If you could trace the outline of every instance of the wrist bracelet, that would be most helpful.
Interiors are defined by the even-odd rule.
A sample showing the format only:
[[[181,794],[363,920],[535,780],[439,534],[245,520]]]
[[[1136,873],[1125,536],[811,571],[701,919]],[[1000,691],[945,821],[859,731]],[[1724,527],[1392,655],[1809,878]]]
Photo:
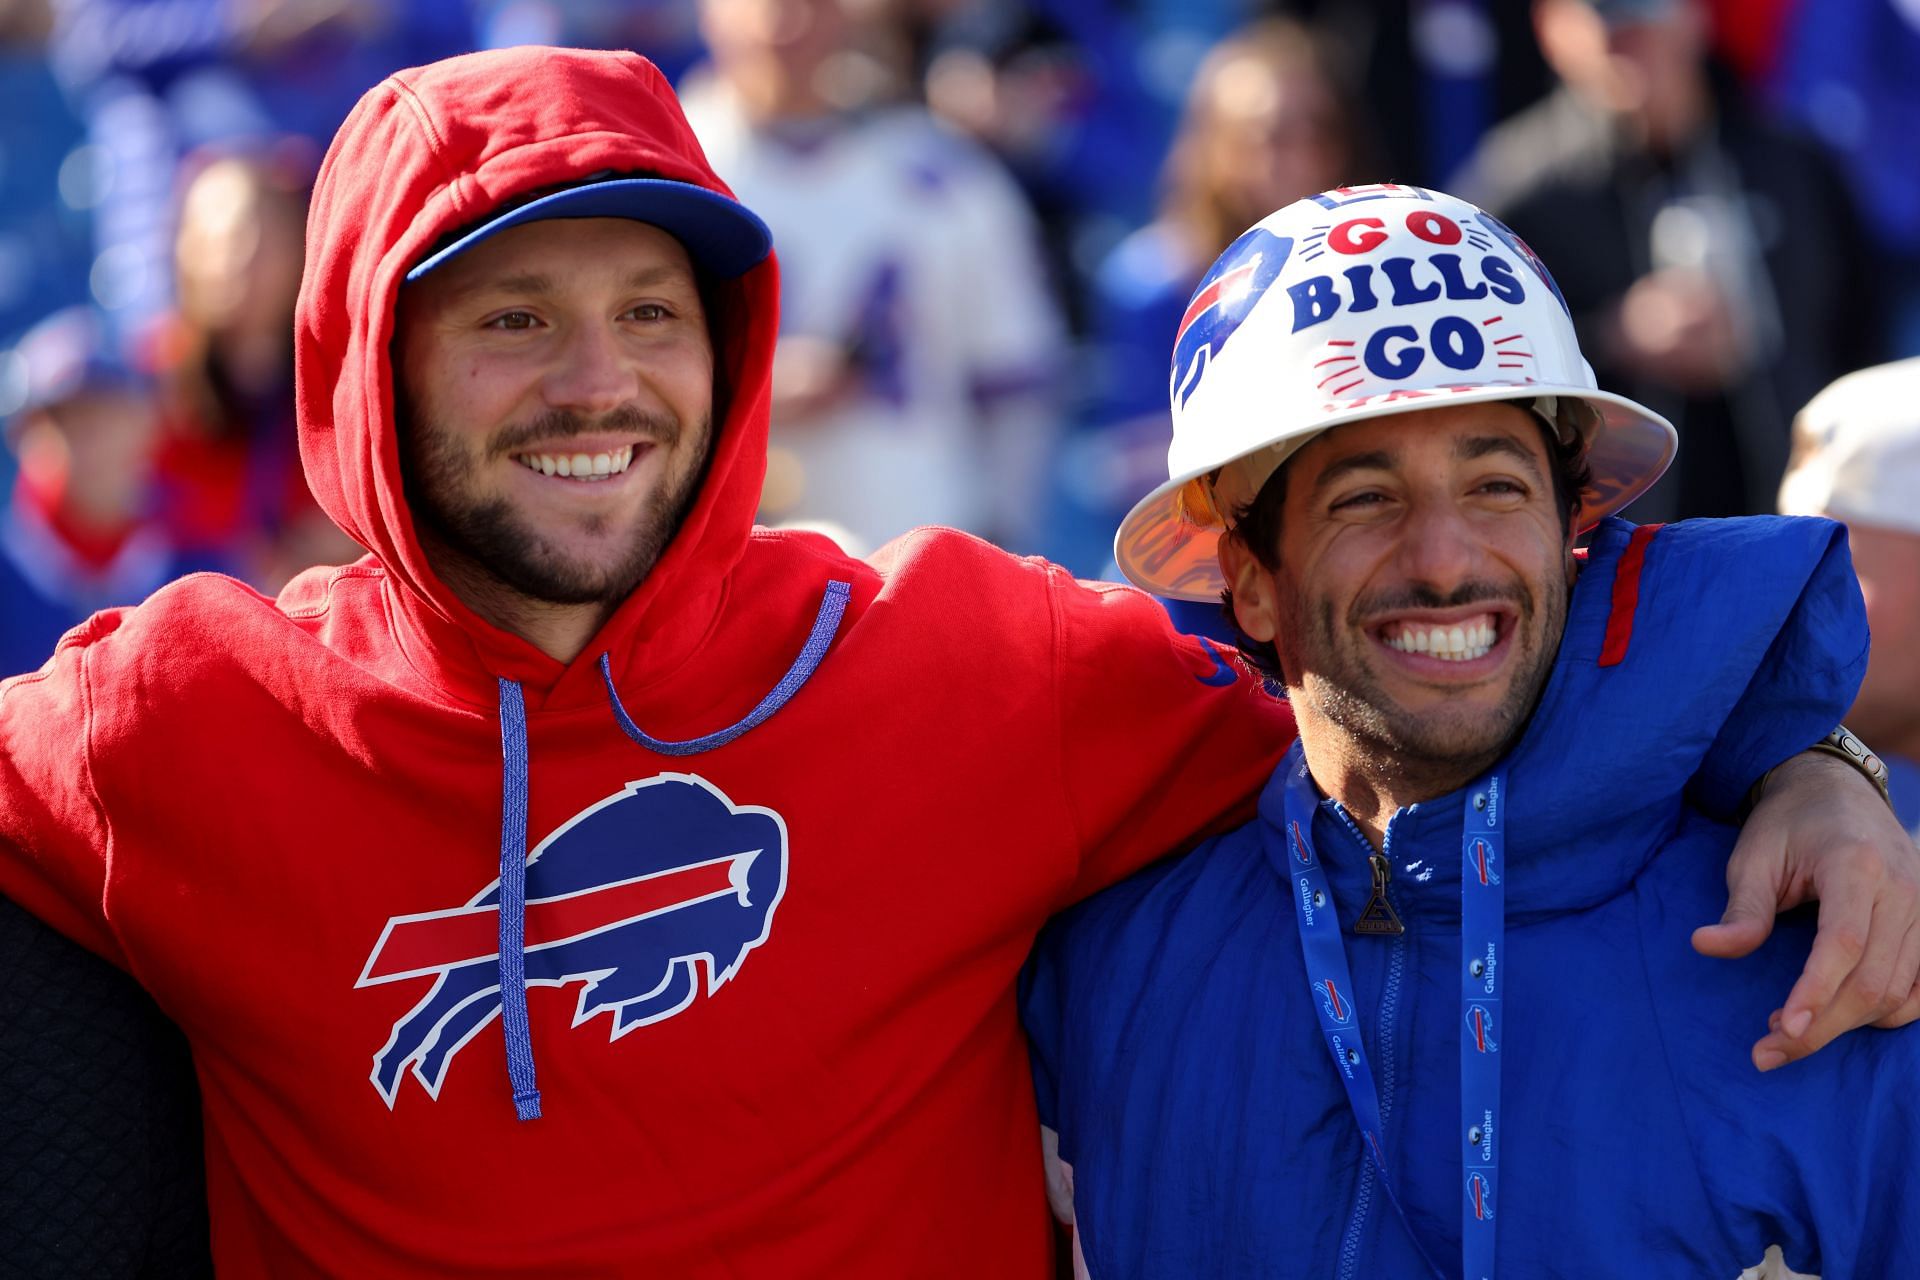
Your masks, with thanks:
[[[1860,772],[1875,788],[1886,803],[1892,808],[1889,773],[1884,763],[1862,740],[1843,725],[1838,725],[1821,740],[1808,746],[1805,750],[1830,755],[1847,763]],[[1749,791],[1745,808],[1748,813],[1759,801],[1769,780],[1780,765],[1762,775]]]

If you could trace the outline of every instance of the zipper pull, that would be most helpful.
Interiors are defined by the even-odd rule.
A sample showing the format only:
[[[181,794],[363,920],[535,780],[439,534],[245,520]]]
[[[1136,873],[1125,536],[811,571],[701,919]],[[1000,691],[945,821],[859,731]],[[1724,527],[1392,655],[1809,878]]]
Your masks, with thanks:
[[[1404,926],[1387,897],[1386,892],[1390,877],[1390,867],[1383,853],[1375,852],[1368,856],[1372,873],[1371,893],[1367,903],[1353,927],[1353,932],[1358,935],[1383,936],[1398,936],[1405,932]]]

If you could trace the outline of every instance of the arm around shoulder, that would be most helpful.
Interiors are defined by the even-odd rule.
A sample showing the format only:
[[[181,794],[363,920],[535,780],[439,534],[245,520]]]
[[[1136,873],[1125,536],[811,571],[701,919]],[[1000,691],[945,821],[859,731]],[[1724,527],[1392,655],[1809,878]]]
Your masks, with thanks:
[[[1250,815],[1254,798],[1296,735],[1291,712],[1228,648],[1176,631],[1159,601],[1131,587],[1077,582],[1058,569],[1051,570],[1061,778],[1079,846],[1079,872],[1070,901],[1086,896],[1165,854],[1185,847]]]

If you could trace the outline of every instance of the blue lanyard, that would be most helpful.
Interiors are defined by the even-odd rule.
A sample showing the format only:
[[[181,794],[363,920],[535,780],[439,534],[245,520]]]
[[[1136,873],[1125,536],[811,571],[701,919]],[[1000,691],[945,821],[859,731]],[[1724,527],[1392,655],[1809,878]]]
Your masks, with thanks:
[[[1496,772],[1470,788],[1463,833],[1461,1039],[1462,1247],[1463,1273],[1467,1280],[1493,1280],[1500,1073],[1498,1060],[1504,932],[1503,855],[1504,781]],[[1384,1191],[1429,1271],[1442,1276],[1416,1235],[1387,1168],[1377,1093],[1353,1005],[1354,989],[1330,892],[1312,840],[1312,820],[1321,800],[1297,744],[1286,761],[1285,801],[1287,857],[1304,959],[1323,1035]],[[1380,896],[1362,912],[1362,921],[1374,919],[1378,910],[1392,920],[1391,909]]]

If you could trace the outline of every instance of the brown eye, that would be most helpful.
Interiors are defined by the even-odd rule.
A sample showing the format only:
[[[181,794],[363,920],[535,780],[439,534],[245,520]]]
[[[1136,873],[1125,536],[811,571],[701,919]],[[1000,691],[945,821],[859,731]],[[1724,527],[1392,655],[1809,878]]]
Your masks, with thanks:
[[[512,331],[522,331],[533,327],[535,320],[531,314],[524,311],[510,311],[499,316],[488,322],[488,327]]]

